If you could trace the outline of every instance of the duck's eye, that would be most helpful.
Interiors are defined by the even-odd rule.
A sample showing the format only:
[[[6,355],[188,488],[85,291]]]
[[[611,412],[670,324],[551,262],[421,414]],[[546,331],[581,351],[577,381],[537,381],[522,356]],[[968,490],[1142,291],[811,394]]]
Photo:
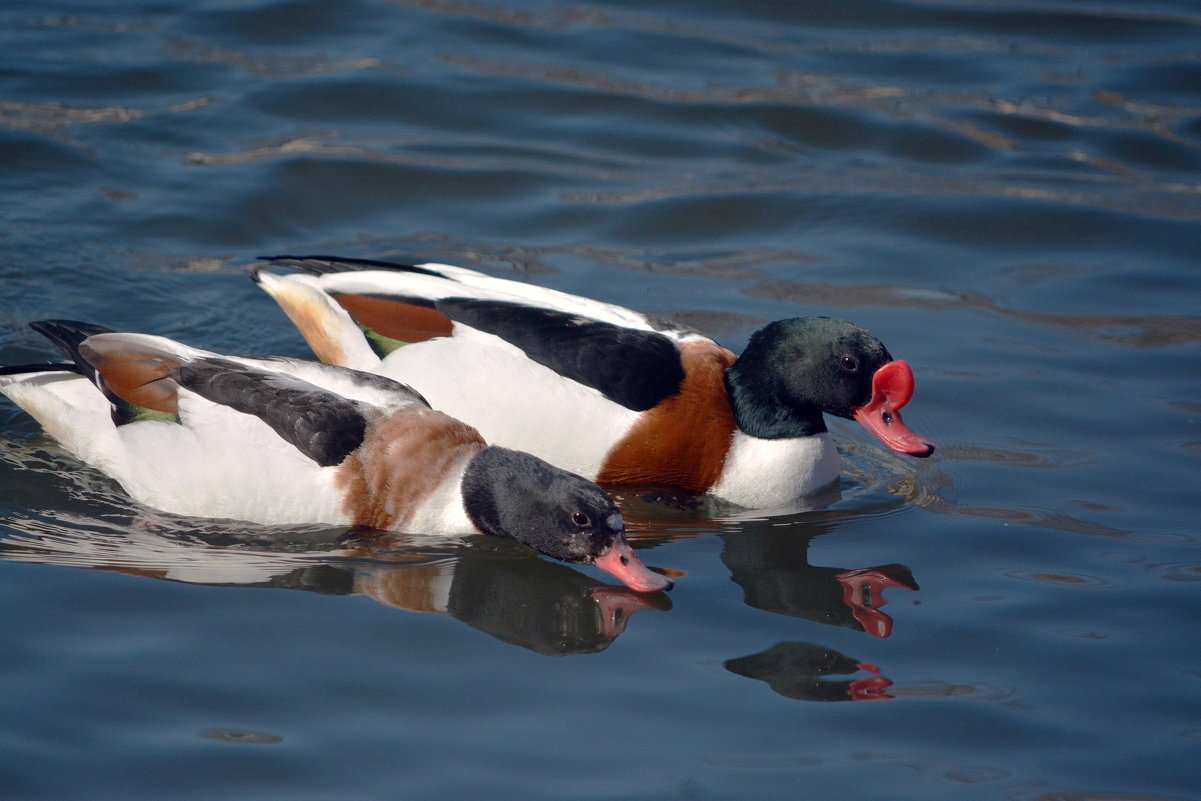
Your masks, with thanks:
[[[571,519],[574,524],[581,527],[589,525],[591,521],[587,514],[578,511],[572,514]]]
[[[859,362],[855,357],[848,355],[841,356],[840,364],[841,368],[849,372],[853,372],[859,369]]]

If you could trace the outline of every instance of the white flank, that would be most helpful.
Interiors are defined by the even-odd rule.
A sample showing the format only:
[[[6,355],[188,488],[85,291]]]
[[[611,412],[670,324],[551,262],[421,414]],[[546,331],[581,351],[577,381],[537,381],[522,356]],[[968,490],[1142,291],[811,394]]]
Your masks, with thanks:
[[[179,392],[179,408],[182,425],[168,422],[139,422],[122,426],[117,433],[127,448],[128,464],[117,468],[112,474],[132,496],[147,504],[180,514],[237,519],[267,524],[323,523],[342,526],[351,520],[342,509],[343,493],[333,485],[336,468],[317,465],[284,440],[261,419],[212,403],[182,388]]]
[[[87,379],[74,374],[55,372],[0,376],[0,390],[31,415],[72,454],[117,480],[133,498],[147,505],[177,514],[245,520],[265,524],[325,523],[338,526],[350,521],[342,509],[342,493],[333,486],[334,468],[321,468],[296,450],[259,419],[208,402],[188,392],[180,390],[180,414],[183,424],[146,420],[117,427],[112,423],[109,403]],[[181,351],[183,346],[161,339]]]

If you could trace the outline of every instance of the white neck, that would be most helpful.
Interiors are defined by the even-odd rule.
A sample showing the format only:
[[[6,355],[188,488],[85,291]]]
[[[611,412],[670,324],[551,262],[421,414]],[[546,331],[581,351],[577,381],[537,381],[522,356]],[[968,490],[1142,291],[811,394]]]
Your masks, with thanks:
[[[449,470],[443,482],[430,494],[405,527],[407,531],[422,534],[441,536],[479,533],[478,528],[472,523],[465,510],[462,495],[462,484],[463,476],[470,458],[470,456]]]

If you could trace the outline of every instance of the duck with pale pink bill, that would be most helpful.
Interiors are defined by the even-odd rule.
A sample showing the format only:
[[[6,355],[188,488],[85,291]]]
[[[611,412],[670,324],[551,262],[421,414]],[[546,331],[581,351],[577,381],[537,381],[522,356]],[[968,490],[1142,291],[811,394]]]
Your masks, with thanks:
[[[774,321],[752,335],[740,357],[692,328],[615,305],[445,264],[404,265],[381,261],[324,256],[274,256],[267,261],[301,271],[278,274],[260,268],[252,277],[278,302],[322,361],[385,375],[416,387],[433,405],[477,427],[491,442],[527,451],[606,486],[657,485],[710,494],[747,508],[765,508],[789,504],[837,481],[842,463],[824,421],[825,414],[856,420],[891,450],[916,457],[931,455],[935,446],[905,426],[899,411],[913,395],[914,379],[908,363],[894,359],[877,337],[848,321],[823,316]]]
[[[668,590],[672,581],[644,566],[627,543],[621,514],[609,496],[595,484],[529,454],[487,444],[476,429],[432,407],[414,389],[382,376],[298,359],[227,357],[156,336],[122,333],[76,321],[58,320],[31,324],[69,356],[70,363],[0,367],[0,391],[31,415],[74,456],[110,475],[139,502],[173,513],[274,524],[324,524],[449,536],[479,533],[512,538],[542,553],[565,562],[596,565],[636,591]]]

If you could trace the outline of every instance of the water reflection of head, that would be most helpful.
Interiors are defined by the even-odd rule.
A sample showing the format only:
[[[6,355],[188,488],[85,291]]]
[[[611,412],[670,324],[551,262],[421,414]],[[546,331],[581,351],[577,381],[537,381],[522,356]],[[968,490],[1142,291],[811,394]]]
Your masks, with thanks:
[[[892,618],[880,609],[886,603],[882,592],[889,587],[917,590],[918,586],[908,567],[898,564],[852,569],[812,566],[808,560],[808,547],[813,538],[823,531],[789,526],[777,528],[748,528],[723,535],[723,561],[731,571],[732,579],[744,590],[744,601],[750,606],[767,611],[866,632],[878,637],[887,637],[891,633]]]

